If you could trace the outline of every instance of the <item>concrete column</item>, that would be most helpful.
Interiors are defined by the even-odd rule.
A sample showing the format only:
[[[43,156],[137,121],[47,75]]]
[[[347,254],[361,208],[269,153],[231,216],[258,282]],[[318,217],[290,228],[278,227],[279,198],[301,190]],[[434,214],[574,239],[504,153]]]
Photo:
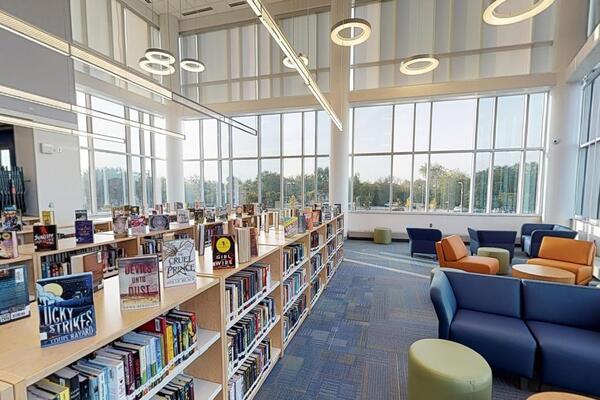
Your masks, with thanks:
[[[349,117],[349,94],[350,48],[339,46],[331,42],[330,47],[330,92],[328,97],[333,108],[343,123],[343,131],[339,131],[335,124],[331,123],[330,158],[329,181],[329,192],[330,204],[341,203],[343,212],[348,212],[349,162],[349,140],[350,134]],[[350,17],[351,9],[351,2],[332,0],[330,21],[333,26],[337,21]],[[349,226],[346,222],[345,227]]]
[[[573,214],[576,189],[576,179],[578,147],[579,123],[581,109],[580,104],[581,91],[579,84],[567,83],[566,68],[586,39],[585,31],[587,11],[587,1],[581,0],[559,0],[555,6],[559,8],[555,14],[554,69],[557,75],[557,84],[550,92],[549,119],[545,176],[543,218],[544,222],[569,225]]]

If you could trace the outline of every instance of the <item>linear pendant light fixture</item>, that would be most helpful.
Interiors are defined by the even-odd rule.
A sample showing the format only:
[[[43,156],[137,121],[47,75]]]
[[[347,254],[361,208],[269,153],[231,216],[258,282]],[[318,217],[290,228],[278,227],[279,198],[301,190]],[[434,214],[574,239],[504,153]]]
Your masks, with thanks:
[[[555,0],[540,0],[536,2],[530,7],[518,14],[510,16],[497,13],[496,10],[505,3],[513,0],[495,0],[485,9],[483,16],[483,20],[490,25],[505,25],[517,23],[532,18],[546,10],[553,4]]]
[[[292,65],[297,71],[313,95],[328,114],[332,121],[341,132],[344,129],[341,121],[326,98],[323,94],[306,66],[292,47],[287,38],[263,4],[261,0],[245,0],[254,12],[283,52]]]

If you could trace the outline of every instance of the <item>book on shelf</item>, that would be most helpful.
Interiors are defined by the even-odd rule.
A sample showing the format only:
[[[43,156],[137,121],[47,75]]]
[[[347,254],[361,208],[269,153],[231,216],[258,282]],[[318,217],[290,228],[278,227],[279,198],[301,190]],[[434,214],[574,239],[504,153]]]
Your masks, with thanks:
[[[2,212],[2,231],[21,231],[23,226],[22,219],[21,211],[14,206],[5,207]]]
[[[135,235],[142,234],[144,234],[146,229],[145,222],[145,218],[143,215],[135,214],[130,217],[129,222],[129,226],[131,229],[131,233]]]
[[[111,214],[112,218],[114,218],[118,216],[128,216],[129,207],[127,207],[123,205],[124,206],[115,206],[111,207]]]
[[[283,323],[284,335],[285,340],[287,340],[292,330],[296,327],[298,322],[306,309],[307,305],[307,298],[305,294],[304,294],[297,299],[284,315],[282,319]]]
[[[74,213],[75,213],[75,221],[83,221],[88,220],[88,213],[87,209],[76,209]]]
[[[284,217],[283,221],[284,235],[287,237],[292,236],[298,233],[298,218],[296,217]]]
[[[204,209],[205,222],[210,223],[216,222],[216,216],[215,209],[213,208],[208,207]]]
[[[174,205],[174,209],[177,210],[184,209],[184,203],[182,202],[175,202]]]
[[[226,222],[228,220],[229,216],[227,213],[227,210],[223,207],[215,207],[215,213],[218,221]]]
[[[243,214],[243,206],[239,205],[237,205],[235,211],[235,217],[238,218],[242,218]]]
[[[319,209],[313,209],[311,213],[313,226],[314,227],[321,225],[322,221],[321,216],[321,210]]]
[[[233,235],[216,235],[212,236],[212,253],[213,269],[222,269],[235,268],[236,262],[236,255],[235,244]]]
[[[342,208],[341,203],[334,203],[332,210],[334,216],[337,216],[341,214],[342,210]]]
[[[102,251],[95,251],[95,252],[73,255],[71,257],[71,272],[75,274],[80,273],[88,272],[92,273],[94,291],[98,291],[104,287],[103,282],[105,269],[107,269]]]
[[[157,214],[155,215],[150,215],[148,219],[148,225],[150,231],[157,231],[168,230],[170,226],[170,219],[168,215],[162,214]]]
[[[190,219],[190,214],[188,210],[183,208],[178,208],[176,211],[176,215],[177,223],[181,224],[185,224],[189,223]]]
[[[248,267],[225,280],[226,304],[226,314],[228,317],[237,315],[242,309],[246,303],[255,298],[261,293],[268,291],[272,284],[271,273],[271,268],[270,264],[257,262]]]
[[[30,316],[30,304],[28,280],[28,269],[26,265],[8,265],[0,268],[0,325],[14,320]]]
[[[196,227],[196,247],[199,256],[203,256],[205,252],[206,244],[206,226],[203,224],[197,224]]]
[[[121,309],[126,310],[145,308],[159,306],[161,292],[159,272],[159,260],[157,255],[147,255],[117,259],[118,266]]]
[[[19,256],[18,249],[18,244],[17,235],[15,231],[2,231],[0,234],[0,259],[8,259],[15,258]]]
[[[120,238],[127,237],[128,235],[128,217],[124,215],[118,215],[114,217],[113,218],[113,231],[115,238]]]
[[[140,207],[136,205],[131,205],[129,209],[130,213],[130,216],[139,216],[140,214]]]
[[[35,251],[42,251],[57,250],[58,240],[57,225],[41,225],[37,224],[33,226],[33,236]]]
[[[194,217],[194,220],[196,224],[200,224],[204,223],[204,209],[200,208],[196,208],[193,213]]]
[[[253,227],[246,227],[244,228],[235,228],[235,238],[237,242],[238,254],[238,262],[243,263],[248,262],[252,258],[258,256],[258,245],[257,241],[258,233],[258,229]]]
[[[75,236],[77,244],[85,244],[94,243],[94,230],[93,221],[85,219],[86,220],[75,220]]]
[[[177,240],[165,241],[163,247],[163,262],[164,284],[167,287],[190,284],[195,283],[196,279],[196,258],[194,240],[190,238]]]
[[[71,368],[66,367],[57,371],[48,377],[47,379],[52,382],[63,387],[68,389],[69,393],[68,400],[81,400],[81,394],[80,389],[79,376],[78,372]]]
[[[228,400],[244,400],[252,389],[254,389],[256,383],[261,377],[263,372],[267,369],[271,362],[271,346],[270,339],[266,339],[257,346],[257,347],[233,376],[228,380]]]
[[[96,326],[93,293],[93,278],[91,273],[83,273],[37,280],[36,285],[37,300],[39,311],[40,323],[39,327],[41,346],[46,347],[89,337],[96,335]]]

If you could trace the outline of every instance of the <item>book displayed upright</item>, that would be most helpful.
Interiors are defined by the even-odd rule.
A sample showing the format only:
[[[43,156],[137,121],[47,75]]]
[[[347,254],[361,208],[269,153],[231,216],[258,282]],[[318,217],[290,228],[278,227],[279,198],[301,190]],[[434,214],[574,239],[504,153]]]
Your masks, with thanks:
[[[21,211],[13,207],[6,207],[2,212],[2,231],[22,231],[22,220]]]
[[[129,220],[129,225],[131,229],[131,233],[135,235],[136,234],[144,234],[146,229],[145,221],[145,217],[142,215],[132,215]]]
[[[118,215],[114,217],[113,218],[113,232],[115,236],[115,237],[119,238],[123,237],[127,237],[128,233],[128,217],[127,217],[123,215]]]
[[[33,236],[35,251],[41,251],[56,250],[58,246],[58,240],[57,225],[33,225]]]
[[[196,280],[196,260],[194,239],[184,239],[165,241],[163,245],[163,263],[164,283],[165,287],[169,287],[194,283]]]
[[[212,238],[212,253],[213,269],[222,269],[235,268],[236,260],[235,244],[233,235],[214,235]]]
[[[15,231],[2,231],[0,234],[0,259],[9,259],[18,257],[18,246],[17,235]]]
[[[105,264],[105,260],[102,251],[93,252],[71,256],[71,267],[72,273],[76,273],[91,272],[93,276],[93,282],[94,292],[103,288],[103,284]]]
[[[127,310],[154,307],[160,305],[160,283],[159,260],[158,255],[146,255],[144,256],[122,258],[118,260],[119,281],[121,310]]]
[[[75,210],[75,221],[88,220],[88,211],[85,209],[77,209],[79,210]]]
[[[184,224],[189,223],[190,219],[190,214],[188,210],[183,208],[178,208],[176,211],[176,215],[177,223]]]
[[[196,208],[198,209],[194,209],[194,219],[195,223],[200,224],[204,223],[204,209],[200,208]]]
[[[37,280],[36,288],[40,322],[39,328],[41,345],[43,347],[51,346],[96,335],[96,326],[93,293],[93,278],[91,272]]]
[[[81,244],[88,244],[94,242],[94,230],[93,221],[85,219],[87,220],[75,220],[75,231],[76,243]]]
[[[170,226],[170,222],[169,217],[170,216],[162,214],[158,214],[156,215],[150,215],[148,221],[149,230],[152,231],[168,230]]]
[[[11,265],[0,268],[0,325],[17,319],[26,317],[30,315],[28,273],[26,265]]]
[[[46,225],[53,225],[55,222],[55,215],[53,210],[43,210],[41,213],[41,222]]]

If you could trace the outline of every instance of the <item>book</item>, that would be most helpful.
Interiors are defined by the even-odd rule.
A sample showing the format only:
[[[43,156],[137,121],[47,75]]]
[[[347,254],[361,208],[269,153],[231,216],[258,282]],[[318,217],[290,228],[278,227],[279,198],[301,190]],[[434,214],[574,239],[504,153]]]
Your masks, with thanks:
[[[128,219],[126,216],[122,215],[118,215],[114,217],[113,218],[113,232],[115,237],[118,238],[127,237],[128,233]]]
[[[237,207],[236,205],[236,210],[235,214],[236,218],[241,218],[243,215],[243,207],[239,205]]]
[[[196,227],[196,246],[198,253],[199,256],[203,256],[205,252],[206,242],[206,229],[204,224],[197,224]]]
[[[23,226],[22,222],[22,218],[21,211],[17,209],[13,206],[14,207],[5,207],[2,213],[2,231],[21,231]]]
[[[39,327],[41,346],[46,347],[89,337],[96,335],[96,326],[93,293],[93,278],[91,272],[43,279],[38,280],[36,284],[37,301],[39,310]]]
[[[39,389],[43,390],[56,396],[58,400],[69,400],[70,398],[69,388],[67,387],[53,382],[48,379],[43,379],[35,383],[35,386]]]
[[[163,263],[164,283],[165,287],[168,287],[195,283],[196,279],[196,259],[194,239],[180,239],[178,240],[165,241],[163,245]]]
[[[142,215],[132,215],[129,220],[129,225],[131,229],[132,234],[144,234],[146,230],[145,219],[146,218]]]
[[[176,210],[184,209],[184,203],[182,202],[176,202],[174,203],[175,209]]]
[[[233,235],[214,235],[212,238],[212,253],[213,269],[220,269],[235,268],[236,260],[235,245]]]
[[[58,242],[57,225],[37,225],[37,224],[33,226],[33,231],[35,251],[40,251],[57,250]]]
[[[200,208],[196,209],[194,209],[194,219],[195,223],[200,224],[204,223],[204,209]]]
[[[284,235],[287,237],[292,236],[298,233],[298,218],[296,217],[284,217],[283,220]]]
[[[213,208],[205,208],[204,213],[205,218],[205,222],[209,223],[212,222],[216,222],[215,217],[216,219],[215,209]]]
[[[42,224],[47,225],[51,225],[55,224],[55,214],[53,210],[43,210],[41,213],[41,220]]]
[[[85,219],[87,220],[75,220],[75,231],[76,243],[79,244],[94,243],[94,230],[93,221]]]
[[[159,265],[159,259],[157,255],[142,256],[123,258],[118,260],[119,281],[121,305],[121,309],[126,310],[154,307],[160,305],[160,288]]]
[[[69,396],[70,400],[80,400],[80,392],[79,373],[73,369],[68,367],[66,367],[57,371],[53,374],[48,377],[49,380],[55,383],[68,388],[69,390]]]
[[[30,312],[28,277],[28,269],[26,265],[10,265],[0,268],[0,325],[18,319],[28,317]]]
[[[140,207],[138,206],[132,206],[134,205],[130,206],[130,216],[136,216],[140,215]]]
[[[183,208],[177,208],[176,213],[177,223],[184,224],[185,224],[189,223],[190,219],[190,214],[188,210]]]
[[[85,209],[77,209],[79,210],[75,210],[75,221],[88,220],[88,211]]]
[[[90,253],[74,255],[71,256],[71,267],[72,273],[78,273],[91,272],[93,277],[93,283],[94,291],[97,291],[103,288],[103,284],[105,264],[102,250]]]
[[[19,256],[18,250],[18,246],[17,235],[15,231],[4,231],[0,233],[0,258],[5,259],[15,258]]]
[[[169,217],[170,216],[162,214],[158,214],[156,215],[151,215],[150,214],[148,223],[150,232],[151,231],[153,231],[168,230],[170,226],[170,222]]]
[[[112,218],[119,216],[123,216],[127,215],[126,211],[125,206],[113,206],[115,207],[111,207],[111,214]]]

